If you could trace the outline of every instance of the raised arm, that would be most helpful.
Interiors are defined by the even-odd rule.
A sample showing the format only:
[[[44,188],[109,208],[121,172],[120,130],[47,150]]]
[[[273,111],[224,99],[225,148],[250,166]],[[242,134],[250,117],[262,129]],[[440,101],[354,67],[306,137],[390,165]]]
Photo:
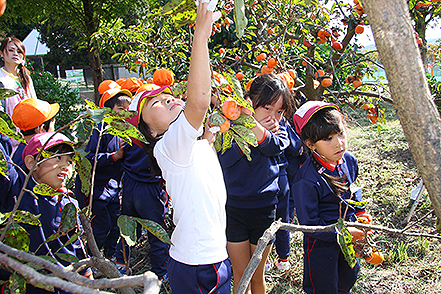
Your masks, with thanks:
[[[207,5],[209,10],[214,10],[217,0],[211,0],[209,4],[207,0],[202,0],[197,7],[197,14],[196,27],[193,40],[189,73],[187,87],[187,102],[184,113],[189,123],[196,129],[200,129],[207,110],[210,104],[211,94],[211,75],[208,48],[208,40],[211,35],[213,21],[214,22],[220,17],[221,13],[207,10]]]

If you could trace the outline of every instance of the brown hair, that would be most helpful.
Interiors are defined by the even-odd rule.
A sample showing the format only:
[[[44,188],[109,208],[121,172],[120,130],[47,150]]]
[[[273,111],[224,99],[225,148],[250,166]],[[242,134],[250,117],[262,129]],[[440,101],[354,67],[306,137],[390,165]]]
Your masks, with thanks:
[[[22,64],[18,65],[18,76],[21,84],[23,88],[29,96],[28,92],[31,78],[30,77],[30,73],[28,69],[23,65],[25,64]],[[17,38],[13,37],[6,37],[1,43],[0,47],[0,51],[4,53],[8,44],[12,42],[13,43],[17,46],[18,50],[21,54],[23,54],[24,61],[26,57],[25,52],[25,47],[23,43]]]

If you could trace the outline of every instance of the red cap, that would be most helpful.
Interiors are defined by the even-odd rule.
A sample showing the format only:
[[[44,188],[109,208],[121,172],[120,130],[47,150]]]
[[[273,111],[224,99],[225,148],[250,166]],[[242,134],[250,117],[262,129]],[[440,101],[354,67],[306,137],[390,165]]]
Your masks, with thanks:
[[[321,109],[329,107],[339,110],[338,106],[334,104],[328,103],[321,101],[309,101],[305,103],[294,113],[293,119],[295,127],[297,133],[300,134],[303,128],[309,120],[315,113]]]
[[[20,101],[14,108],[12,116],[12,121],[20,130],[25,131],[33,129],[39,126],[45,122],[51,119],[58,113],[59,109],[59,104],[57,103],[49,104],[48,102],[38,99],[33,98],[29,98]]]
[[[145,99],[146,98],[150,97],[154,97],[162,93],[166,93],[172,95],[174,94],[169,86],[164,86],[150,91],[144,91],[140,92],[134,96],[132,101],[128,109],[130,111],[137,111],[138,113],[137,115],[131,118],[125,120],[136,127],[138,127],[141,111],[144,105]]]
[[[121,84],[121,88],[124,89],[126,89],[132,93],[135,93],[143,84],[143,82],[141,80],[134,77],[132,77],[127,79]]]
[[[60,133],[56,133],[51,139],[51,137],[55,132],[48,132],[44,133],[40,133],[33,136],[24,149],[22,155],[23,161],[27,155],[34,155],[38,154],[41,149],[48,139],[49,141],[43,149],[46,150],[56,145],[64,143],[68,144],[72,147],[73,143],[69,138],[64,135]]]

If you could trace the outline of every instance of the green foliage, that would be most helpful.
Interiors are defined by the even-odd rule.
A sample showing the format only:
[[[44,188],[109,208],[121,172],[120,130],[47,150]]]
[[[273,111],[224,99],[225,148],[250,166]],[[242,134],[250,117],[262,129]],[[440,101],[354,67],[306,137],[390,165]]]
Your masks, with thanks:
[[[17,129],[13,123],[9,115],[2,111],[0,111],[0,133],[1,133],[9,137],[21,142],[26,143],[22,134]]]
[[[61,81],[56,78],[50,73],[38,70],[31,73],[31,75],[36,93],[38,98],[46,101],[50,103],[58,103],[60,106],[60,110],[56,117],[55,125],[56,129],[65,125],[74,120],[84,108],[81,97],[80,97],[77,89],[70,88],[68,84],[63,85]]]
[[[357,261],[355,257],[355,252],[352,243],[352,237],[350,233],[347,229],[344,224],[344,220],[340,217],[336,226],[337,236],[337,241],[339,245],[346,260],[351,268],[352,268],[356,265]]]
[[[136,232],[137,223],[141,224],[141,225],[160,240],[165,243],[172,244],[167,233],[163,227],[157,223],[153,221],[139,218],[126,215],[122,215],[118,218],[117,223],[120,229],[121,236],[123,237],[129,246],[133,246],[136,242],[137,239]]]

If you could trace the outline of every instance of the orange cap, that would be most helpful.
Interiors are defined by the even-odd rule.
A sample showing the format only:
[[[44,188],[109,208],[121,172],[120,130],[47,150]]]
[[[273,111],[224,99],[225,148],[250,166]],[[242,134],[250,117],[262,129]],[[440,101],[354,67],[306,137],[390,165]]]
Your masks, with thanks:
[[[20,130],[25,131],[33,129],[41,125],[45,122],[51,119],[58,113],[59,109],[59,104],[57,103],[49,104],[48,102],[38,99],[33,98],[29,98],[20,101],[13,109],[12,120],[13,122]]]
[[[125,78],[121,78],[117,80],[116,79],[116,83],[120,86],[123,84],[126,79]]]
[[[119,86],[115,81],[111,80],[105,80],[101,82],[98,87],[99,94],[101,95],[107,90],[110,88],[114,88],[115,86]]]
[[[104,107],[105,102],[109,100],[115,96],[116,95],[121,93],[126,95],[132,98],[132,94],[129,90],[125,89],[120,89],[122,88],[118,86],[118,87],[111,88],[106,91],[103,93],[99,102],[99,107]]]
[[[121,84],[121,88],[124,89],[126,89],[130,91],[132,93],[136,92],[140,86],[141,87],[143,84],[143,82],[141,80],[134,77],[132,77],[127,79]]]

